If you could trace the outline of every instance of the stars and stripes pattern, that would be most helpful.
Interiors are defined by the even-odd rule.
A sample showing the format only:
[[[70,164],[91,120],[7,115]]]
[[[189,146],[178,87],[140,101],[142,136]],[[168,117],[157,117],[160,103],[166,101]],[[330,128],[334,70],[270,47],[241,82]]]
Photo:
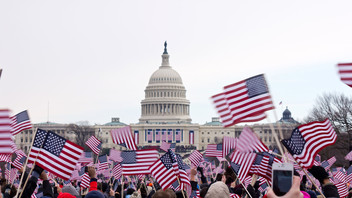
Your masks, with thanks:
[[[102,142],[95,137],[96,136],[92,136],[84,143],[97,155],[99,155],[101,149],[102,143]]]
[[[160,146],[160,149],[166,151],[167,152],[171,145],[172,144],[163,141]]]
[[[346,171],[346,181],[347,183],[351,183],[352,181],[352,166],[350,166]]]
[[[134,138],[135,144],[137,144],[138,146],[139,142],[139,131],[134,131]]]
[[[13,162],[12,161],[12,165],[17,169],[20,170],[23,166],[24,163],[26,159],[26,157],[25,153],[21,150],[20,149],[17,153],[16,151],[16,155],[17,155]]]
[[[50,131],[48,132],[42,130],[38,130],[36,134],[32,149],[29,155],[28,161],[32,163],[36,160],[36,164],[48,171],[54,175],[65,180],[68,180],[73,172],[80,157],[83,152],[83,148],[72,142]]]
[[[116,178],[114,179],[119,179],[121,177],[122,173],[122,168],[120,164],[118,163],[116,163],[112,170],[113,176]]]
[[[6,109],[0,109],[0,154],[11,154],[13,151],[11,144],[13,142],[11,138],[12,136],[11,131],[10,116],[9,118],[10,112],[10,111]]]
[[[121,156],[121,151],[116,150],[112,148],[113,149],[110,149],[109,159],[115,162],[121,162],[123,160]]]
[[[206,157],[223,157],[223,149],[222,151],[223,147],[222,144],[208,144],[207,147],[205,154]]]
[[[326,147],[335,143],[337,136],[329,120],[327,118],[325,121],[319,122],[318,121],[305,124],[298,127],[294,129],[292,133],[290,138],[282,140],[283,145],[284,145],[298,163],[304,168],[309,168],[313,166],[315,155],[321,150]]]
[[[10,121],[11,127],[11,132],[13,136],[16,135],[22,131],[27,129],[31,129],[32,127],[32,125],[29,118],[27,110],[25,110],[11,117],[11,123]]]
[[[130,150],[137,150],[137,147],[133,137],[132,138],[132,134],[130,126],[126,126],[126,127],[111,130],[111,134],[113,142],[116,144],[122,145],[129,149]]]
[[[189,157],[189,161],[190,160],[192,165],[196,167],[198,167],[200,163],[200,162],[203,158],[202,154],[198,151],[196,150],[194,151],[193,151]]]
[[[352,87],[352,63],[340,63],[336,66],[338,67],[338,71],[341,81],[350,87]]]
[[[237,151],[235,151],[232,156],[231,159],[231,167],[234,171],[235,173],[242,183],[244,183],[245,178],[247,175],[256,157],[256,154],[254,153],[241,153]]]
[[[313,165],[317,166],[321,166],[321,157],[318,153],[314,159]]]
[[[237,144],[238,145],[237,149],[241,152],[254,152],[252,151],[259,152],[263,152],[268,151],[268,148],[267,147],[258,137],[252,130],[250,127],[246,126],[247,127],[244,127],[238,139]]]
[[[352,161],[352,151],[351,151],[344,157],[346,159],[344,160]]]
[[[168,130],[167,135],[168,141],[170,144],[173,140],[173,131],[172,130]]]
[[[97,171],[101,171],[109,168],[110,163],[109,162],[108,157],[105,153],[105,155],[102,155],[98,157],[98,166]]]
[[[177,179],[176,175],[175,175],[172,163],[172,159],[170,153],[167,152],[157,160],[150,166],[150,170],[152,175],[157,181],[160,185],[163,190],[164,190],[170,187]]]
[[[239,123],[244,122],[252,122],[261,120],[266,117],[265,112],[274,108],[267,84],[264,75],[260,74],[238,82],[224,87],[224,92],[216,95],[212,96],[213,101],[222,121],[222,124],[226,127]]]
[[[156,129],[155,134],[155,139],[156,143],[160,143],[161,136],[160,132],[161,133],[160,129]]]
[[[189,131],[189,144],[192,144],[190,145],[194,144],[194,131]]]
[[[321,165],[327,172],[336,161],[336,157],[334,156],[330,158],[329,159],[322,162]]]
[[[10,162],[11,160],[11,158],[12,154],[0,154],[0,162]]]
[[[150,170],[149,167],[158,159],[159,155],[157,150],[149,149],[144,150],[130,151],[125,151],[121,152],[122,162],[121,161],[122,170],[122,174],[125,175],[131,175],[146,174],[150,174]]]
[[[237,139],[233,137],[224,136],[223,139],[223,145],[222,143],[223,148],[222,151],[223,149],[223,156],[221,157],[225,157],[232,151],[230,150],[235,149],[236,145]]]
[[[78,161],[78,162],[83,163],[89,163],[93,162],[93,157],[92,152],[83,152],[81,156]]]
[[[176,129],[175,134],[176,143],[180,143],[181,139],[181,133],[182,133],[180,129]]]
[[[90,185],[90,178],[88,174],[89,173],[84,173],[81,179],[81,182],[80,187],[83,188],[88,188]]]

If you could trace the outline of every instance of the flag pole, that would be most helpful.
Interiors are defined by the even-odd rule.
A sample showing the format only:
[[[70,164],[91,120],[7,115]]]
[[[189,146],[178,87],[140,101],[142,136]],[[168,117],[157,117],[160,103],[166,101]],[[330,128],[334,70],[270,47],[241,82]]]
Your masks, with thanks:
[[[124,192],[124,180],[123,182],[124,178],[122,173],[121,178],[121,197],[125,197],[123,196]]]
[[[277,135],[274,127],[269,118],[268,116],[267,119],[268,123],[269,121],[269,125],[271,129],[273,135],[276,143],[279,148],[280,152],[282,155],[284,154],[283,149],[281,145]],[[286,157],[283,157],[285,163],[286,161],[287,163]]]
[[[183,197],[184,198],[186,198],[184,194],[184,190],[182,188],[181,190]],[[181,183],[178,176],[177,175],[177,179],[180,186],[181,186]]]
[[[21,185],[24,177],[24,173],[25,173],[28,161],[28,157],[29,155],[27,155],[26,161],[24,165],[23,166],[23,172],[22,172],[20,181],[18,189],[16,193],[16,196],[14,197],[17,197],[20,189],[21,189]],[[31,153],[31,151],[34,141],[35,135],[36,137],[37,129],[38,129],[37,127],[33,135],[32,139],[32,143],[30,149],[28,153],[29,154]],[[28,175],[27,180],[28,178],[31,175]],[[34,166],[33,164],[33,166],[32,169]]]
[[[252,197],[245,186],[241,181],[241,179],[238,179],[238,180],[245,190],[247,194],[250,198],[252,198]],[[238,178],[237,173],[236,175],[235,171],[233,171],[237,178]]]

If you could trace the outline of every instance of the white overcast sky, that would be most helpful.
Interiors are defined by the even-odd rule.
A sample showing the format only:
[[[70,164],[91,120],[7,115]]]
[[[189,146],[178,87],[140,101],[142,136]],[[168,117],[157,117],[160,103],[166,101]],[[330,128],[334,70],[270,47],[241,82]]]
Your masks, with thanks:
[[[161,0],[95,1],[85,0],[37,1],[33,0],[11,1],[2,0],[0,4],[0,67],[3,71],[0,81],[0,108],[8,108],[12,110],[12,115],[28,108],[33,123],[46,122],[49,102],[49,120],[58,123],[69,123],[88,120],[91,124],[103,124],[109,122],[112,117],[119,117],[123,123],[137,123],[141,113],[140,103],[144,96],[144,91],[151,75],[160,66],[163,43],[167,39],[171,66],[180,74],[187,91],[187,97],[191,103],[191,117],[194,123],[204,123],[217,115],[209,97],[222,91],[223,86],[230,84],[261,73],[265,73],[280,118],[283,109],[288,106],[295,119],[302,120],[309,112],[318,96],[324,93],[343,93],[351,97],[352,90],[339,80],[336,66],[337,62],[352,62],[352,1],[310,0],[285,1],[257,0],[244,1],[234,0],[223,1],[191,0],[181,0],[173,1]],[[283,102],[282,107],[277,104]]]

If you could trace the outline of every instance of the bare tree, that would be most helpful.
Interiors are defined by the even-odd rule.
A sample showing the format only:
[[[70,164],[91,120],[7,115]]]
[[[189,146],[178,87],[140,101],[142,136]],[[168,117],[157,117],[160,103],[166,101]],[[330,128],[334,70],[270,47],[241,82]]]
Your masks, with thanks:
[[[337,139],[334,145],[327,147],[318,153],[323,157],[321,158],[325,160],[333,156],[337,158],[336,166],[347,166],[347,162],[344,157],[351,149],[351,137],[352,129],[351,131],[352,123],[352,98],[348,97],[343,94],[337,94],[327,93],[318,97],[314,106],[307,118],[305,118],[305,122],[318,121],[322,121],[329,118],[337,134]]]
[[[336,94],[328,93],[318,97],[315,105],[311,111],[309,115],[305,120],[306,122],[315,121],[322,121],[329,118],[333,125],[335,130],[338,134],[344,132],[351,130],[352,124],[352,98],[347,97],[343,94]]]
[[[83,147],[84,147],[85,152],[86,151],[90,150],[89,149],[85,144],[85,143],[88,139],[90,137],[95,134],[95,129],[91,126],[86,123],[83,124],[85,125],[73,124],[69,124],[66,129],[68,131],[72,131],[75,135],[76,136],[75,141],[77,144]]]

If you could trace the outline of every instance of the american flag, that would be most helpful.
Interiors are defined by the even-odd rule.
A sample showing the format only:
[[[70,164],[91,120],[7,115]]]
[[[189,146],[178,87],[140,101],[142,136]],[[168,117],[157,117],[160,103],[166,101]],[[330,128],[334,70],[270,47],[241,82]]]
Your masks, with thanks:
[[[16,153],[17,156],[16,157],[12,164],[13,166],[19,170],[21,169],[26,159],[26,157],[25,153],[21,150],[18,150],[20,151]]]
[[[250,122],[262,120],[266,117],[265,112],[274,108],[266,81],[264,76],[265,75],[261,74],[244,80],[224,87],[224,92],[216,95],[212,97],[213,102],[219,114],[223,124],[226,127],[242,122]]]
[[[131,132],[130,126],[129,126],[117,129],[115,129],[111,130],[111,133],[112,139],[115,144],[119,144],[126,147],[127,148],[131,150],[137,150],[137,147]]]
[[[208,144],[207,147],[206,151],[205,156],[210,157],[223,157],[223,149],[222,151],[223,147],[222,144]]]
[[[122,170],[122,174],[125,175],[131,175],[146,174],[150,174],[150,172],[149,167],[158,159],[159,155],[157,150],[147,149],[148,150],[127,151],[125,151],[121,152],[121,156],[123,159],[122,163],[121,161]]]
[[[256,157],[256,154],[254,153],[241,153],[237,151],[235,151],[232,156],[231,159],[231,167],[234,171],[235,173],[242,183],[243,183]]]
[[[191,160],[192,165],[195,165],[193,166],[198,167],[200,162],[203,158],[202,154],[198,151],[196,150],[194,151],[193,151],[189,157],[190,162]]]
[[[1,136],[0,143],[0,154],[11,154],[13,151],[11,144],[13,142],[11,138],[11,136],[12,138],[10,121],[9,112],[10,114],[9,110],[5,109],[0,109],[0,132]]]
[[[110,149],[109,159],[114,161],[115,162],[121,162],[123,160],[121,156],[121,151],[116,150],[112,148],[113,149]]]
[[[83,152],[78,162],[83,163],[88,163],[93,162],[92,153],[93,152]]]
[[[346,159],[344,160],[352,161],[352,151],[351,151],[344,157]]]
[[[147,133],[147,139],[148,143],[152,143],[153,139],[153,131],[152,130],[148,130]]]
[[[150,169],[152,176],[155,178],[162,188],[164,190],[170,187],[177,179],[176,175],[175,175],[172,163],[172,156],[167,152],[152,164],[149,169]]]
[[[122,168],[120,164],[119,163],[115,163],[117,164],[113,167],[112,171],[113,175],[115,178],[115,179],[119,179],[121,177],[122,173]]]
[[[182,158],[179,154],[176,154],[176,158],[178,166],[179,174],[180,175],[178,175],[181,186],[181,189],[185,190],[189,196],[191,193],[192,189],[188,175],[186,171],[186,165],[183,163]]]
[[[36,164],[53,174],[62,179],[67,180],[69,179],[77,164],[80,157],[83,152],[83,148],[60,136],[50,131],[48,132],[38,129],[35,138],[31,151],[27,160],[31,163],[33,163],[37,156]]]
[[[0,154],[0,162],[10,162],[11,160],[11,158],[12,154]]]
[[[334,156],[329,159],[322,162],[321,165],[327,172],[336,161],[336,157]]]
[[[338,193],[340,197],[347,197],[348,193],[348,191],[347,184],[344,182],[339,182],[335,180],[334,182],[333,180],[333,184],[337,187]]]
[[[244,127],[238,139],[237,144],[238,145],[237,149],[241,152],[254,152],[252,151],[261,152],[268,151],[268,149],[267,147],[258,137],[251,129],[251,128],[247,126],[245,127]]]
[[[327,119],[322,122],[313,122],[306,124],[300,126],[294,129],[291,135],[290,139],[286,139],[282,140],[283,144],[292,155],[297,162],[304,168],[309,168],[313,165],[316,154],[322,149],[326,147],[335,143],[337,137],[335,132],[329,120]]]
[[[343,167],[339,167],[337,168],[333,168],[332,173],[333,173],[333,177],[339,181],[342,182],[346,183],[347,178],[346,171]]]
[[[266,182],[261,185],[260,186],[258,189],[261,193],[265,192],[266,188],[267,190],[268,184]]]
[[[136,144],[138,145],[139,143],[139,131],[134,131],[134,139]]]
[[[101,149],[102,143],[102,142],[95,137],[96,136],[92,136],[84,143],[97,155],[99,155]]]
[[[163,141],[161,144],[160,149],[161,149],[167,152],[170,147],[171,144],[169,143],[167,143]]]
[[[233,125],[231,120],[231,111],[229,110],[229,106],[228,104],[224,93],[220,93],[211,97],[212,100],[222,121],[222,123],[225,127]],[[242,119],[241,122],[254,122],[262,120],[267,117],[265,113],[260,113],[262,114],[255,115]]]
[[[173,140],[173,133],[172,129],[169,129],[167,133],[168,135],[168,141],[170,144]]]
[[[194,144],[194,131],[189,131],[189,144]]]
[[[98,157],[98,162],[99,162],[97,171],[101,171],[107,169],[108,169],[110,164],[109,163],[108,157],[105,153],[105,155],[102,155]]]
[[[313,165],[318,166],[322,165],[321,164],[321,157],[318,153],[314,159]]]
[[[160,135],[160,129],[156,129],[155,136],[156,143],[160,143],[160,138],[161,140]]]
[[[352,166],[351,166],[347,169],[346,174],[346,181],[347,183],[351,183],[352,181]]]
[[[352,87],[352,63],[340,63],[336,66],[338,67],[338,71],[341,81],[347,85],[351,87]]]
[[[180,129],[176,129],[175,135],[176,137],[175,136],[176,140],[176,143],[180,143],[181,139],[181,133]]]
[[[88,188],[90,185],[90,178],[88,174],[89,173],[84,173],[81,179],[81,182],[80,187],[83,188]]]
[[[26,110],[19,113],[14,116],[11,117],[11,132],[13,136],[16,135],[22,131],[27,129],[31,129],[32,127],[28,114],[27,110]]]
[[[233,137],[224,136],[223,139],[223,157],[225,157],[230,153],[232,149],[235,149],[236,145],[237,139]]]
[[[166,142],[167,140],[167,139],[166,136],[167,138],[166,134],[166,132],[167,134],[166,129],[162,129],[161,136],[161,141]]]
[[[263,154],[257,154],[257,155],[249,171],[250,174],[255,174],[261,176],[266,179],[266,180],[271,181],[272,167],[273,162],[280,163],[279,159],[278,159],[273,156],[269,154],[261,155]]]

